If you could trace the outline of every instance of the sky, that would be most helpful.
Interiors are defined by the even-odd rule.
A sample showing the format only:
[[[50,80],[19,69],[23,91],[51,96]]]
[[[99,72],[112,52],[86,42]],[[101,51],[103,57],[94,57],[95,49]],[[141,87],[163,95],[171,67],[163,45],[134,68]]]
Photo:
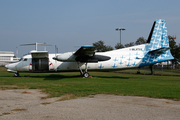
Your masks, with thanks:
[[[46,48],[50,53],[55,53],[55,44],[58,48],[58,52],[61,53],[65,52],[76,51],[80,46],[87,45],[93,45],[91,44],[97,42],[100,40],[104,41],[104,44],[110,46],[115,47],[116,44],[120,42],[120,35],[119,31],[114,30],[119,27],[127,29],[121,32],[121,43],[124,44],[132,42],[136,42],[139,37],[143,37],[147,39],[154,21],[154,20],[158,19],[162,19],[166,20],[168,32],[170,36],[177,35],[176,43],[180,43],[180,38],[179,40],[180,32],[179,30],[180,26],[180,1],[178,0],[0,0],[0,51],[13,51],[16,56],[16,47],[18,47],[18,57],[22,57],[25,53],[26,54],[30,51],[35,49],[35,46],[19,46],[22,44],[29,44],[37,42],[42,43],[47,42],[45,43],[53,45]],[[38,50],[44,50],[44,46],[38,46]]]

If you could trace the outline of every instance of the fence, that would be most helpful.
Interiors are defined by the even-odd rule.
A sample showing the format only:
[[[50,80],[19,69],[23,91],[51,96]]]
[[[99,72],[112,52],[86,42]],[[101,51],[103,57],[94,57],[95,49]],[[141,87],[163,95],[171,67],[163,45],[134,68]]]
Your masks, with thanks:
[[[174,76],[180,76],[180,65],[175,66],[177,67],[170,65],[154,65],[152,68],[154,72],[154,75]],[[151,73],[152,75],[151,70],[149,66],[145,66],[145,67],[138,68],[128,69],[120,71],[117,71],[121,73],[136,74],[151,75]]]

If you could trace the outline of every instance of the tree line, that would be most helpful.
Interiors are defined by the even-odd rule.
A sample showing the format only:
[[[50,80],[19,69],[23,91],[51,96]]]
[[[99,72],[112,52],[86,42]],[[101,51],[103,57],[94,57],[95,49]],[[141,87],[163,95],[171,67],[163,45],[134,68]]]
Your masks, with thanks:
[[[174,59],[174,60],[171,61],[176,65],[180,62],[180,42],[178,45],[176,42],[174,38],[175,37],[169,36],[168,35],[169,40],[169,44],[171,53],[173,55]],[[125,45],[118,43],[115,45],[115,49],[118,49],[129,47],[142,44],[147,43],[147,40],[143,37],[141,37],[137,39],[136,42],[132,42],[124,44]],[[100,40],[100,41],[93,43],[93,47],[94,45],[96,49],[97,51],[98,52],[102,52],[114,50],[114,48],[112,46],[106,45],[105,46],[104,41]]]

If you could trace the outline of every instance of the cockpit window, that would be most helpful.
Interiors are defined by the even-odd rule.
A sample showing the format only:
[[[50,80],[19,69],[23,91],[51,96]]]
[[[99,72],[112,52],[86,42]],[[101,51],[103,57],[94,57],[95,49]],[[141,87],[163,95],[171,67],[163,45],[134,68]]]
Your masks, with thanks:
[[[18,61],[27,61],[27,58],[22,58]]]
[[[22,58],[18,61],[22,61],[24,59]]]
[[[23,61],[27,61],[27,58],[24,58]]]

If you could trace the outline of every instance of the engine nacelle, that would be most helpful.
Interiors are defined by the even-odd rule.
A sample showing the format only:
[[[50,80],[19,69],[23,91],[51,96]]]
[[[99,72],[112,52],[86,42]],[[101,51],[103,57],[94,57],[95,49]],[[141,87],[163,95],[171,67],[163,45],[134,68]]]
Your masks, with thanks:
[[[59,54],[52,59],[54,59],[58,61],[67,62],[74,62],[75,61],[75,57],[72,52],[68,52],[68,53]]]

